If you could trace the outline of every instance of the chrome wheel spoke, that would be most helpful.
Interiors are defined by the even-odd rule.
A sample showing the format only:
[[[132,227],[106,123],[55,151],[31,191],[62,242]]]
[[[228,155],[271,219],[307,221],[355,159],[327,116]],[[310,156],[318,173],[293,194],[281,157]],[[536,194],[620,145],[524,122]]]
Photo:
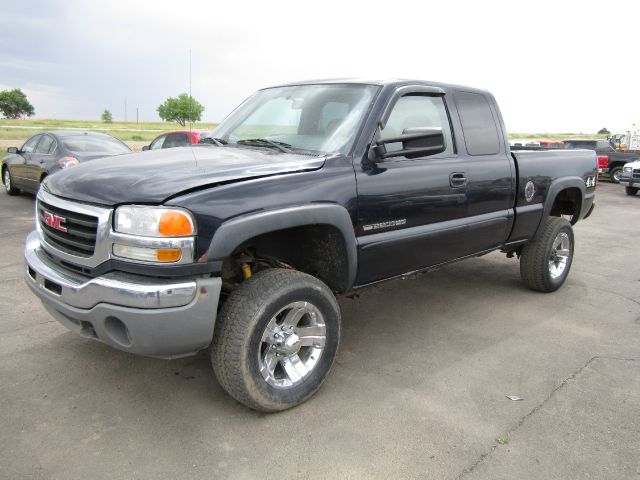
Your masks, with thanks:
[[[301,306],[296,308],[292,308],[285,316],[283,320],[283,326],[296,326],[300,320],[308,311],[305,306]]]
[[[262,336],[261,341],[266,343],[273,344],[275,340],[274,335],[278,332],[277,317],[273,317],[265,329]]]
[[[300,339],[301,346],[308,347],[316,346],[317,347],[324,347],[326,342],[325,329],[325,325],[314,325],[316,326],[300,327],[295,330]]]
[[[280,359],[277,356],[275,352],[270,349],[265,352],[264,363],[265,367],[267,367],[268,371],[271,373],[273,373]]]
[[[294,384],[302,380],[309,372],[309,368],[301,361],[300,357],[297,354],[291,357],[285,357],[282,361],[282,366],[286,374],[291,381]]]

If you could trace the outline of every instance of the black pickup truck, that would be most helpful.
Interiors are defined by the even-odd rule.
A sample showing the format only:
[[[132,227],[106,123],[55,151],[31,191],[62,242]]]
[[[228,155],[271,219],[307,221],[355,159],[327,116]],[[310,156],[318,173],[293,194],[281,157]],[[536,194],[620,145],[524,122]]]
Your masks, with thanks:
[[[631,152],[618,152],[611,146],[607,140],[564,140],[564,148],[571,149],[588,149],[596,152],[598,160],[598,171],[602,174],[608,175],[611,182],[616,184],[620,183],[623,168],[625,164],[640,160],[640,154]]]
[[[300,404],[318,389],[333,363],[340,339],[341,317],[336,297],[376,283],[497,250],[519,257],[522,281],[532,289],[550,293],[564,284],[572,263],[574,243],[573,225],[593,211],[596,180],[596,154],[588,150],[510,151],[502,118],[493,96],[484,90],[420,81],[348,81],[341,80],[291,84],[260,90],[227,117],[202,145],[121,156],[71,168],[46,178],[37,197],[37,228],[26,241],[26,282],[52,315],[72,331],[131,353],[166,358],[183,357],[210,347],[211,363],[222,387],[237,400],[258,411],[278,411]]]

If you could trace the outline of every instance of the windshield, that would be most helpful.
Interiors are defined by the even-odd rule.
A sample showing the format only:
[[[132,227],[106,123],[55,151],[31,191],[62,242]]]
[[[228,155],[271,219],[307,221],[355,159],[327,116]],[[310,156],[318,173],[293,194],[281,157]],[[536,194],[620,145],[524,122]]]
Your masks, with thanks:
[[[378,87],[370,85],[335,85],[308,85],[272,88],[259,91],[240,106],[228,117],[208,136],[228,144],[242,144],[256,146],[274,147],[273,142],[291,150],[320,154],[336,152],[349,153],[362,120],[368,109]],[[254,142],[259,139],[264,142]]]
[[[66,136],[61,138],[63,145],[70,151],[80,153],[84,152],[113,154],[113,155],[126,153],[130,153],[131,151],[124,143],[114,138],[106,136],[80,135],[74,135],[70,136]]]

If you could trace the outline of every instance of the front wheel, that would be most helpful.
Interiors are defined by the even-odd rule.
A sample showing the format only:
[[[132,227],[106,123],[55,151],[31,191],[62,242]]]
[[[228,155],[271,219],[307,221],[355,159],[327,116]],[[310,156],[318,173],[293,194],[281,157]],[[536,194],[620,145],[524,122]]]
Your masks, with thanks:
[[[11,174],[8,166],[3,169],[3,181],[6,191],[8,195],[17,195],[20,193],[20,189],[15,188]]]
[[[638,187],[625,187],[625,191],[626,195],[633,196],[635,196],[639,190]]]
[[[555,217],[549,217],[541,231],[523,247],[520,263],[520,271],[523,282],[531,289],[543,292],[551,292],[560,288],[567,278],[572,262],[574,247],[574,237],[571,225],[566,219]]]
[[[255,274],[230,295],[221,310],[216,322],[211,354],[212,366],[223,389],[241,403],[255,410],[266,412],[281,411],[295,406],[303,402],[317,391],[328,373],[334,361],[339,343],[341,322],[339,308],[335,297],[326,285],[316,278],[301,272],[284,269],[269,269]]]
[[[614,168],[610,170],[609,174],[610,176],[610,180],[612,183],[619,184],[620,182],[622,171],[622,167],[614,167]]]

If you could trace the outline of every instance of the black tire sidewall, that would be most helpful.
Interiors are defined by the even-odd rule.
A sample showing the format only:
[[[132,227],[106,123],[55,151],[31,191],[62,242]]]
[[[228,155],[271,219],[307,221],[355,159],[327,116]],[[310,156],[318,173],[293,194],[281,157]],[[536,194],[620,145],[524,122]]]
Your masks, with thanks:
[[[244,361],[250,373],[249,379],[253,385],[246,385],[251,390],[257,393],[264,399],[265,403],[272,404],[277,410],[287,408],[302,402],[317,390],[332,367],[337,351],[340,339],[340,313],[334,298],[328,289],[310,283],[284,286],[280,292],[262,305],[255,318],[250,331],[248,346],[244,353]],[[259,354],[262,334],[268,323],[281,309],[290,304],[299,301],[305,301],[314,305],[323,315],[326,328],[326,342],[320,358],[314,369],[300,384],[287,388],[278,388],[268,384],[260,373]]]

